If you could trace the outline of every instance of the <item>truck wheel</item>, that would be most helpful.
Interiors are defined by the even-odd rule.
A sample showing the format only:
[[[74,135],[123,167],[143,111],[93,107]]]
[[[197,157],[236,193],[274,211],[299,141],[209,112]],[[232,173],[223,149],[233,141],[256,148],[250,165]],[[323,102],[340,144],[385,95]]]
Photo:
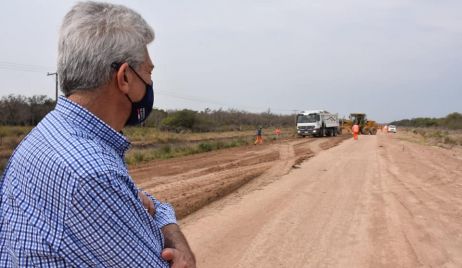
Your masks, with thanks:
[[[337,136],[338,132],[338,130],[339,129],[335,128],[333,130],[333,135],[334,137]]]

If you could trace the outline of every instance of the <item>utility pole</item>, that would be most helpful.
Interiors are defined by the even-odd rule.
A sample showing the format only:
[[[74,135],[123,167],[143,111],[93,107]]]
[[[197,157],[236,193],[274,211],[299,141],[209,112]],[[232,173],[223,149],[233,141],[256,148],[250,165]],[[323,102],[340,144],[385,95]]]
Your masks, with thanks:
[[[55,96],[56,103],[57,103],[58,97],[58,73],[56,72],[52,73],[47,73],[47,76],[55,75],[55,87],[56,91]]]

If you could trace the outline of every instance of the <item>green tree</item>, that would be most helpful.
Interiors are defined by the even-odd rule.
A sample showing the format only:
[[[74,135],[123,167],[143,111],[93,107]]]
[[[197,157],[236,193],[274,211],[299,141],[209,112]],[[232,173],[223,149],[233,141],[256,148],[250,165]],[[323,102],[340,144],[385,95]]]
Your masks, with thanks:
[[[174,112],[174,113],[170,114],[164,119],[162,120],[161,124],[163,128],[170,130],[174,130],[178,132],[186,129],[189,130],[193,130],[193,128],[197,120],[196,117],[197,112],[195,111],[190,110],[186,109],[182,109],[184,110]]]
[[[462,129],[462,114],[456,112],[448,115],[444,118],[441,121],[442,125],[450,129]]]
[[[161,128],[161,123],[168,115],[168,114],[165,110],[159,109],[154,108],[149,116],[146,120],[145,126],[149,127]]]

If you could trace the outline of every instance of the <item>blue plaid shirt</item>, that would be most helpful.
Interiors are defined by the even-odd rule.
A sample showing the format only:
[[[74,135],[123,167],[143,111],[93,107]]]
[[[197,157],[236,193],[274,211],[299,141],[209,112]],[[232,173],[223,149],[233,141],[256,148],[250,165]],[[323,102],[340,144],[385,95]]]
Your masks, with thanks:
[[[60,97],[55,110],[49,113],[30,133],[21,143],[15,151],[0,181],[1,203],[0,216],[1,220],[0,235],[1,242],[0,267],[33,267],[37,266],[54,267],[166,267],[170,266],[160,256],[163,246],[163,238],[160,228],[171,223],[177,223],[172,206],[160,202],[150,196],[155,203],[156,213],[153,218],[146,212],[138,196],[139,191],[129,175],[124,160],[124,154],[130,144],[124,137],[87,110],[64,97]]]

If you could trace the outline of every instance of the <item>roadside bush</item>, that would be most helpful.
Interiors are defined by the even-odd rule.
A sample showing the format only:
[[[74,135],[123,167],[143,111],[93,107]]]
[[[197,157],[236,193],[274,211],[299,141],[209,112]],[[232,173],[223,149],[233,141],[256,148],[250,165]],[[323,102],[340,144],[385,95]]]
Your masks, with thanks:
[[[212,144],[207,142],[203,142],[198,145],[199,150],[202,152],[208,152],[213,150],[213,146]]]
[[[161,109],[159,109],[153,108],[152,112],[146,120],[145,122],[145,126],[148,127],[160,128],[162,120],[164,120],[168,115],[169,114],[165,111]]]
[[[225,143],[221,141],[217,141],[216,144],[216,149],[220,149],[227,148]]]
[[[441,125],[453,130],[458,129],[462,129],[462,114],[458,113],[451,113],[443,119],[442,120]]]
[[[191,110],[185,109],[184,110],[178,111],[171,114],[162,120],[161,125],[164,129],[170,130],[174,130],[178,133],[179,132],[183,129],[187,129],[192,130],[194,125],[196,121],[196,114],[197,112]]]

